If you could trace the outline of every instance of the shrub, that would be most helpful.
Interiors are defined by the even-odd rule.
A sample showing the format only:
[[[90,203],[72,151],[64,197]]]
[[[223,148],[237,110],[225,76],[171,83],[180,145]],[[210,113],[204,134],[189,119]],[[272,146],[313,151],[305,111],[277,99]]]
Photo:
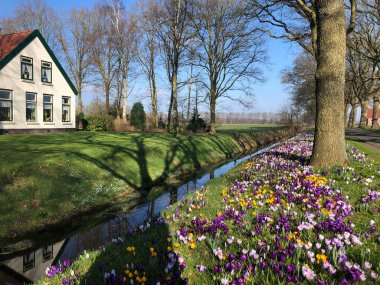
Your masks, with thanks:
[[[199,131],[203,131],[205,130],[207,125],[206,124],[205,122],[196,111],[193,114],[191,119],[186,127],[187,130],[190,130],[195,133]]]
[[[112,130],[112,123],[113,119],[112,116],[108,115],[100,114],[99,115],[95,115],[87,116],[86,119],[88,123],[87,130],[92,131],[108,131]]]
[[[159,119],[158,124],[158,128],[161,129],[165,129],[166,127],[166,125],[163,120],[162,116],[160,116]]]
[[[146,116],[143,105],[142,106],[141,102],[137,102],[132,106],[131,113],[131,120],[130,118],[131,125],[139,129],[144,129],[145,127],[146,120]]]

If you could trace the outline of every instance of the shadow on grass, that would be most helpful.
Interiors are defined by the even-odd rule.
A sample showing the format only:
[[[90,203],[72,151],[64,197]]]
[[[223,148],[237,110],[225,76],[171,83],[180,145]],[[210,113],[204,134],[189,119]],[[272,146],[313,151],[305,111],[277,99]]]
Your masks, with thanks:
[[[180,279],[181,274],[176,263],[169,271],[167,267],[170,262],[169,253],[173,245],[169,236],[169,230],[165,224],[154,224],[144,232],[136,231],[125,236],[123,243],[108,245],[105,250],[99,251],[86,274],[80,278],[81,283],[86,284],[141,284],[143,279],[145,284],[157,284],[158,281],[162,284],[178,284]],[[173,283],[168,282],[168,276]],[[115,275],[110,274],[114,269]]]
[[[268,152],[272,155],[283,158],[284,159],[293,161],[297,161],[303,165],[308,165],[310,162],[310,158],[306,158],[306,157],[294,154],[287,154],[280,152],[272,151]]]
[[[97,252],[88,269],[86,274],[80,277],[80,282],[84,284],[157,284],[179,284],[181,275],[178,262],[178,258],[172,251],[174,247],[168,227],[165,223],[155,223],[153,221],[148,229],[138,229],[125,235],[122,242],[108,245],[104,249]],[[154,211],[154,202],[152,202],[150,208],[152,214]],[[79,263],[80,267],[84,263]]]

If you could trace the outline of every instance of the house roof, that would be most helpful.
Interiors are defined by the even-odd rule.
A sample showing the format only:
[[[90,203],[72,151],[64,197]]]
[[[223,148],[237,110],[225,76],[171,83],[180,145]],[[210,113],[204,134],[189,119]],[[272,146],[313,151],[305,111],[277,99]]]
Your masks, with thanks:
[[[368,109],[367,112],[367,118],[372,118],[373,116],[373,109]],[[378,118],[380,118],[380,108],[378,111]]]
[[[0,70],[4,68],[15,56],[37,37],[38,37],[41,42],[60,71],[72,90],[77,96],[78,92],[74,85],[65,71],[39,31],[37,30],[32,31],[26,31],[8,34],[0,35]]]
[[[18,32],[9,34],[1,35],[0,36],[0,61],[1,61],[13,50],[33,32],[30,30],[28,31]]]

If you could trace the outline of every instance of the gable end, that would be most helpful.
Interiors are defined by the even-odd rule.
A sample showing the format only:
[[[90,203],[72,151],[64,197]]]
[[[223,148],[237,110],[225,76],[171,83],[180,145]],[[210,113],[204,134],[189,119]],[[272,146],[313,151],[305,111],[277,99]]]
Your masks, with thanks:
[[[41,34],[38,30],[35,30],[27,36],[23,41],[6,56],[1,60],[0,65],[0,70],[4,68],[11,60],[29,44],[37,37],[38,37],[41,42],[48,53],[56,65],[68,84],[76,96],[78,92],[74,85],[65,71],[58,60],[49,46]]]

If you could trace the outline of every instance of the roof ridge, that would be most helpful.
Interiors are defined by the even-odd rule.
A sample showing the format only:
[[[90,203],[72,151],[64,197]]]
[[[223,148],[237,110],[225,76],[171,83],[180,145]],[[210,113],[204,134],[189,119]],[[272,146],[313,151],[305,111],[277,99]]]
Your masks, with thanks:
[[[26,30],[24,31],[20,31],[8,33],[0,34],[0,36],[10,35],[13,34],[24,33],[28,32],[32,32],[35,30]]]

